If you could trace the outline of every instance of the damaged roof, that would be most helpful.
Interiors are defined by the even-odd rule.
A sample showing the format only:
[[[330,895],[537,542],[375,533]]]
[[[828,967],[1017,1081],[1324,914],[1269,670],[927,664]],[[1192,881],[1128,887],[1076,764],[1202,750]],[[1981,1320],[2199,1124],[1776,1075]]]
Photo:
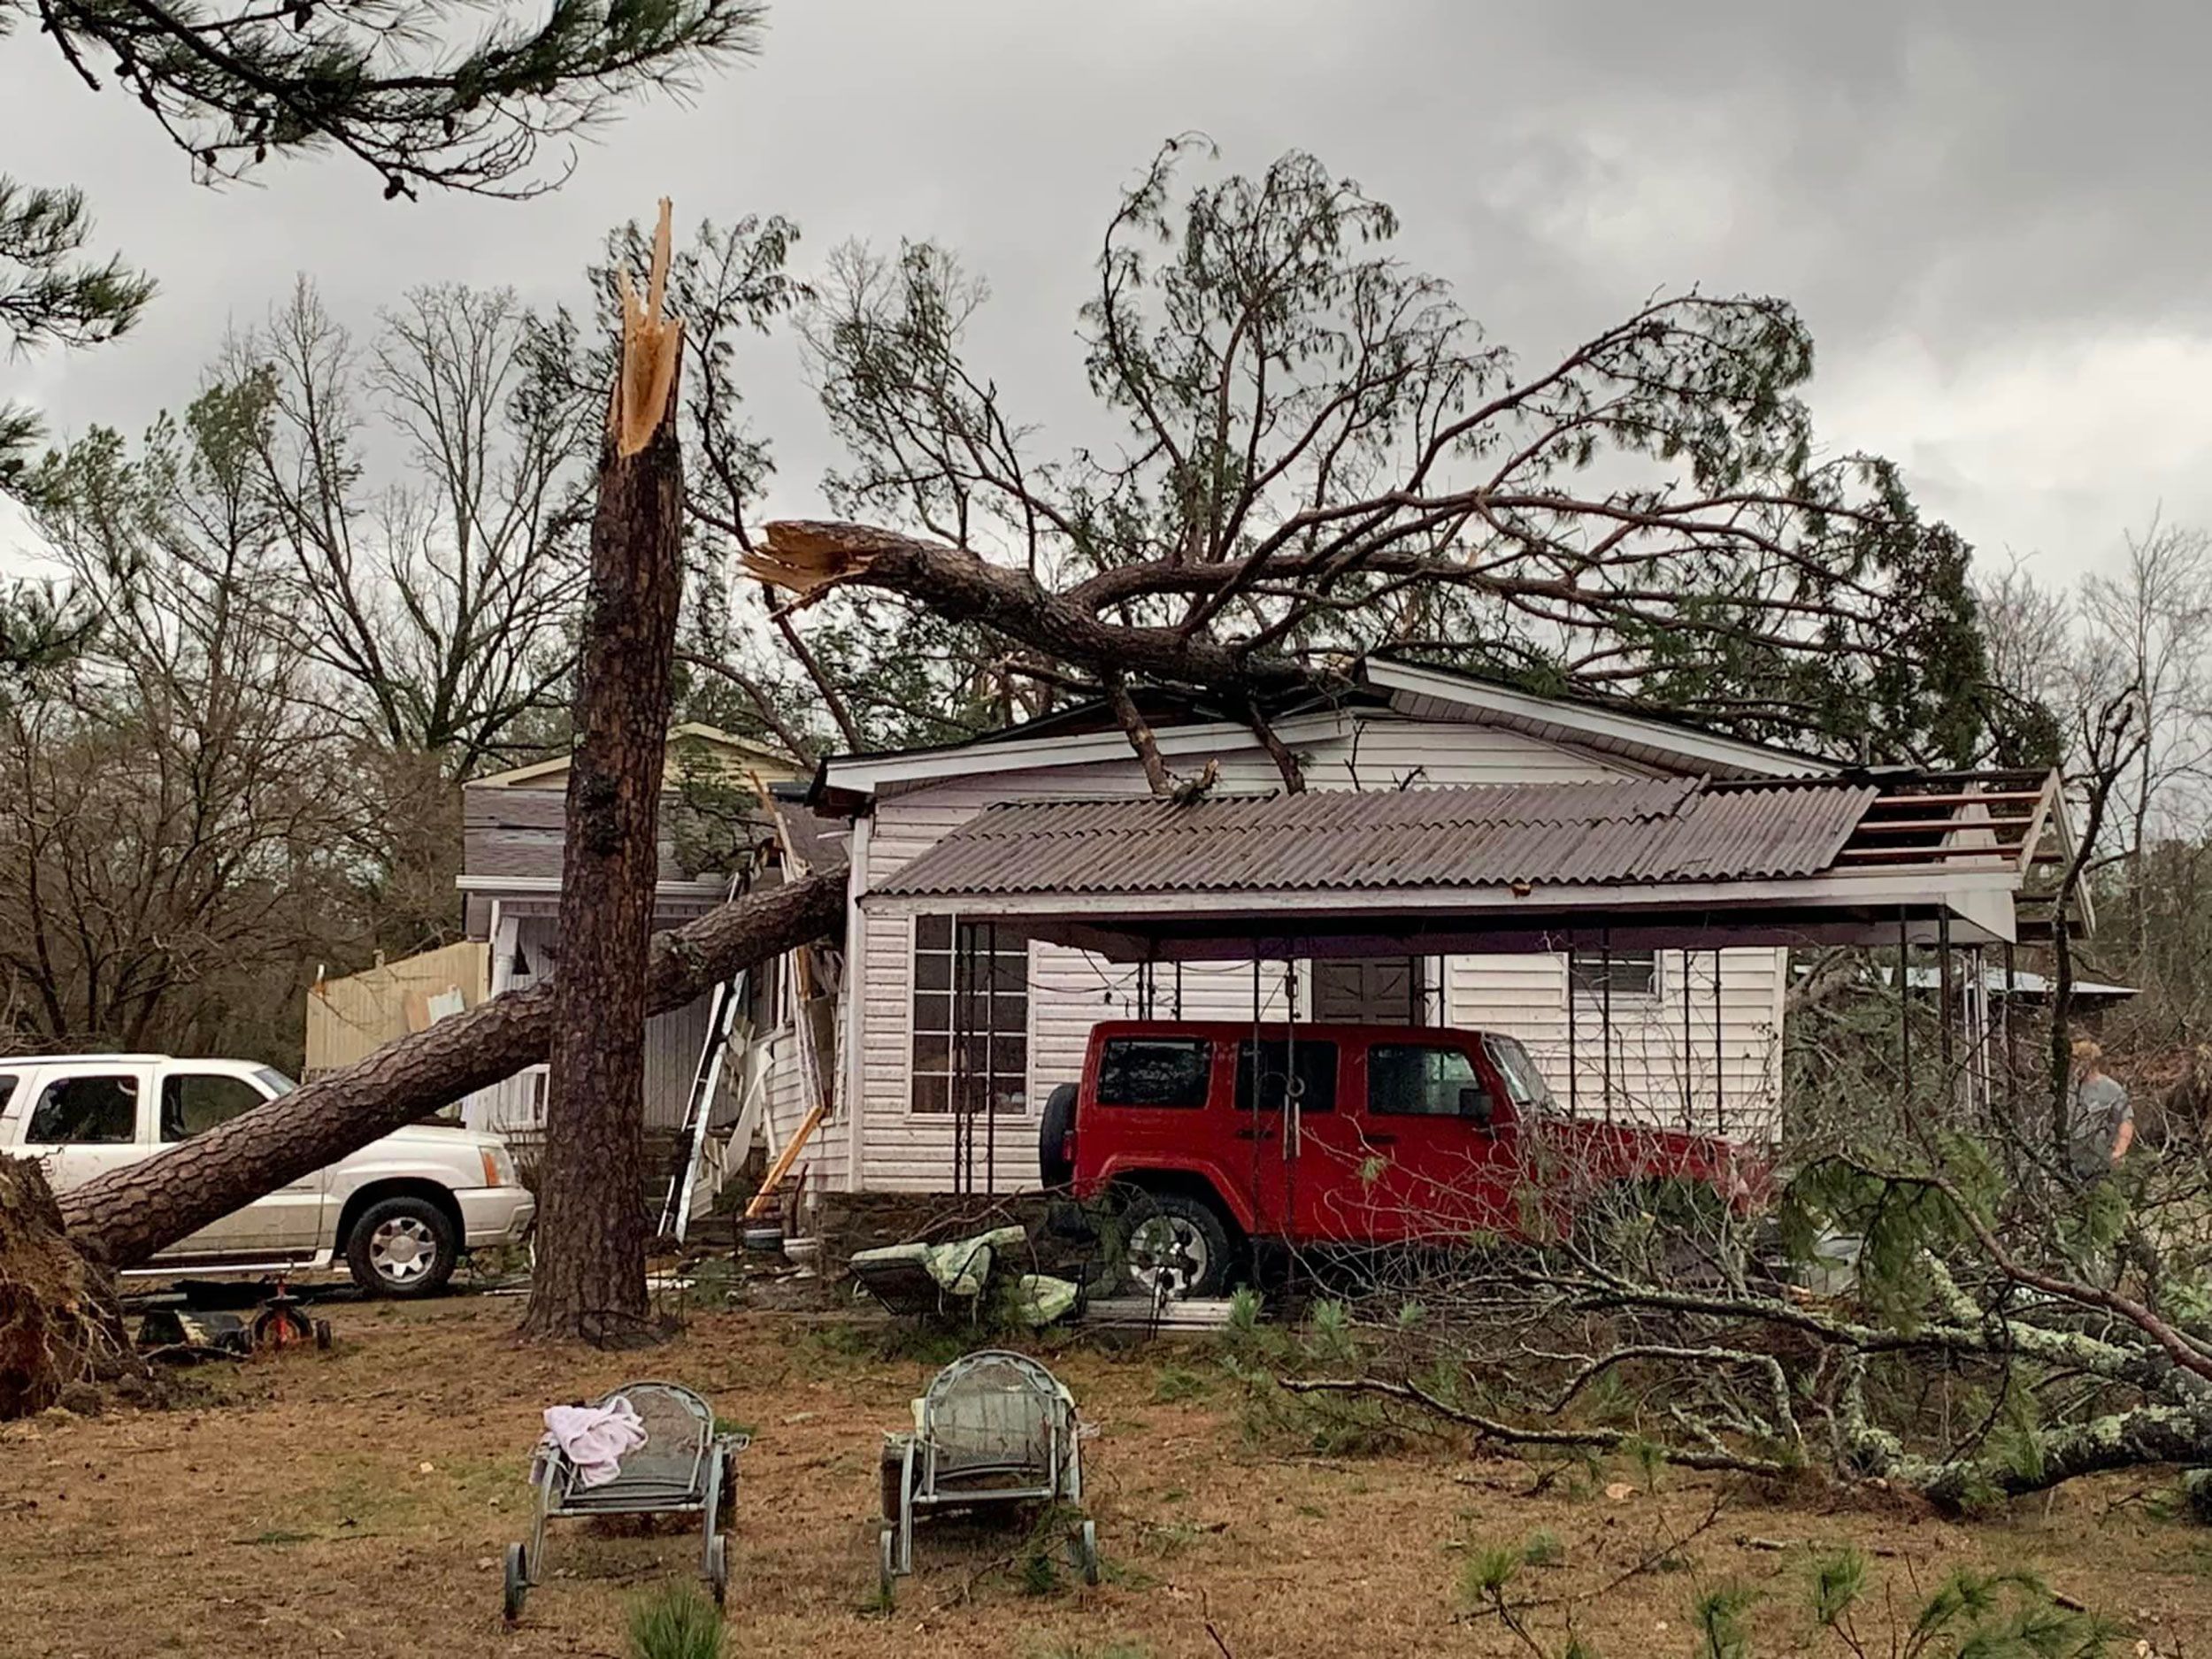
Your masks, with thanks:
[[[874,888],[879,895],[924,897],[972,895],[1228,893],[1711,881],[1811,876],[1831,868],[1880,791],[1866,780],[1820,779],[1747,784],[1678,777],[1667,780],[1415,788],[1386,794],[1333,792],[1206,799],[1186,804],[1155,799],[1006,803],[988,808]]]

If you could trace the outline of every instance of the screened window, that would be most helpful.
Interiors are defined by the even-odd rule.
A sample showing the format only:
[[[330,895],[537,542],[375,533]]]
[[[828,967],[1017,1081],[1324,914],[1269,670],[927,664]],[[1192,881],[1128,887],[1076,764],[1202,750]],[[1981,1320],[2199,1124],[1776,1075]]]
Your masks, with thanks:
[[[983,1111],[1018,1113],[1024,1110],[1027,1071],[1028,941],[1000,935],[993,924],[926,915],[916,919],[912,1017],[910,1108],[917,1112]]]
[[[1279,1111],[1285,1104],[1286,1082],[1294,1082],[1300,1110],[1308,1112],[1330,1112],[1335,1109],[1338,1047],[1333,1041],[1264,1041],[1258,1044],[1257,1081],[1260,1104],[1266,1110]],[[1248,1038],[1240,1043],[1237,1053],[1236,1103],[1238,1110],[1252,1110],[1255,1082],[1255,1044]]]
[[[1569,979],[1573,993],[1583,999],[1602,1001],[1609,995],[1614,1000],[1655,999],[1659,992],[1658,964],[1655,951],[1577,951],[1569,953]]]
[[[1097,1094],[1098,1103],[1103,1106],[1197,1109],[1206,1106],[1210,1090],[1212,1053],[1210,1042],[1195,1039],[1119,1038],[1107,1041],[1101,1052]]]
[[[128,1075],[99,1075],[62,1079],[46,1087],[34,1111],[24,1140],[40,1145],[128,1144],[135,1139],[137,1082]]]
[[[1461,1049],[1423,1045],[1378,1044],[1369,1048],[1367,1110],[1371,1114],[1458,1118],[1461,1114],[1463,1091],[1481,1086],[1471,1059]]]
[[[231,1076],[206,1074],[170,1075],[163,1081],[161,1110],[162,1141],[168,1143],[189,1139],[265,1102],[262,1092],[244,1079]]]

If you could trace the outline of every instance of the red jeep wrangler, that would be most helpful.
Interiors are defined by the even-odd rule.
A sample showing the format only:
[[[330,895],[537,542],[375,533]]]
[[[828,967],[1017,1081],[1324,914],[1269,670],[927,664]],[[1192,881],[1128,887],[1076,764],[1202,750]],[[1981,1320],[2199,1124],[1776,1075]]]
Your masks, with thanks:
[[[1763,1201],[1769,1171],[1722,1139],[1641,1125],[1569,1119],[1522,1044],[1500,1033],[1427,1027],[1233,1025],[1146,1021],[1102,1023],[1092,1031],[1081,1084],[1056,1089],[1040,1125],[1044,1182],[1087,1201],[1115,1189],[1147,1194],[1147,1229],[1173,1235],[1146,1241],[1148,1260],[1169,1245],[1192,1296],[1219,1294],[1242,1249],[1251,1245],[1360,1246],[1563,1235],[1589,1194],[1626,1183],[1686,1179],[1715,1187],[1739,1210]]]

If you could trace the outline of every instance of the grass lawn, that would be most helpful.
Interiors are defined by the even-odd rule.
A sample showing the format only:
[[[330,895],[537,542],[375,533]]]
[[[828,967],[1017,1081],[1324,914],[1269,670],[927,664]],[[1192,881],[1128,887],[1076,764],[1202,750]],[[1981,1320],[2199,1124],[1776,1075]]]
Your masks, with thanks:
[[[557,1522],[544,1582],[515,1631],[502,1629],[500,1556],[527,1529],[525,1468],[541,1409],[645,1374],[687,1382],[755,1439],[742,1458],[727,1652],[819,1659],[851,1655],[1141,1657],[1532,1654],[1497,1618],[1467,1617],[1460,1584],[1469,1562],[1503,1548],[1526,1559],[1510,1587],[1534,1641],[1555,1654],[1569,1627],[1607,1659],[1694,1653],[1696,1599],[1726,1584],[1747,1586],[1753,1654],[1847,1651],[1812,1625],[1808,1586],[1816,1552],[1848,1545],[1866,1553],[1870,1583],[1855,1624],[1870,1652],[1890,1651],[1884,1605],[1915,1606],[1955,1571],[2029,1569],[2122,1629],[2116,1653],[2193,1651],[2212,1626],[2212,1536],[2139,1499],[2158,1482],[2095,1482],[1974,1524],[1818,1492],[1778,1497],[1671,1473],[1650,1487],[1630,1468],[1538,1482],[1520,1463],[1471,1460],[1454,1444],[1374,1456],[1318,1456],[1248,1431],[1241,1394],[1202,1343],[1166,1342],[1118,1356],[1079,1348],[1048,1355],[1098,1431],[1085,1463],[1108,1573],[1100,1588],[1038,1585],[1001,1567],[1018,1538],[954,1524],[918,1533],[918,1570],[888,1611],[874,1607],[878,1445],[933,1370],[921,1358],[885,1358],[872,1336],[778,1315],[704,1314],[671,1347],[640,1356],[518,1348],[509,1340],[518,1302],[466,1295],[420,1306],[336,1307],[337,1351],[283,1356],[211,1374],[201,1403],[0,1425],[0,1648],[9,1659],[79,1655],[621,1655],[629,1605],[649,1586],[696,1572],[695,1534],[609,1537]]]

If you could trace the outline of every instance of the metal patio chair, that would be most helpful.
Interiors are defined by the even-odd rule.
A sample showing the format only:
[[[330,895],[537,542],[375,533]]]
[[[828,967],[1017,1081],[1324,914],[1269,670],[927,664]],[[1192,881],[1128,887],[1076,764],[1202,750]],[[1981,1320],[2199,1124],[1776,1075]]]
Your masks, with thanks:
[[[941,1371],[924,1396],[913,1402],[913,1431],[887,1436],[881,1459],[883,1515],[879,1554],[880,1584],[887,1597],[895,1577],[912,1572],[913,1528],[918,1517],[934,1512],[1004,1509],[1039,1504],[1081,1507],[1080,1425],[1069,1390],[1046,1367],[1022,1355],[1002,1350],[981,1350],[956,1361]],[[1099,1564],[1094,1523],[1079,1515],[1069,1529],[1071,1562],[1087,1584],[1098,1582]]]
[[[727,1527],[734,1511],[737,1455],[747,1444],[746,1437],[716,1433],[712,1411],[702,1395],[679,1384],[641,1380],[616,1389],[592,1403],[601,1407],[625,1397],[645,1427],[646,1441],[622,1458],[617,1476],[597,1486],[583,1486],[577,1466],[558,1447],[541,1446],[531,1468],[535,1515],[529,1542],[510,1544],[505,1562],[504,1610],[509,1622],[518,1618],[529,1589],[545,1578],[546,1524],[551,1519],[671,1514],[700,1516],[703,1540],[702,1570],[718,1607],[726,1602],[729,1575]]]

